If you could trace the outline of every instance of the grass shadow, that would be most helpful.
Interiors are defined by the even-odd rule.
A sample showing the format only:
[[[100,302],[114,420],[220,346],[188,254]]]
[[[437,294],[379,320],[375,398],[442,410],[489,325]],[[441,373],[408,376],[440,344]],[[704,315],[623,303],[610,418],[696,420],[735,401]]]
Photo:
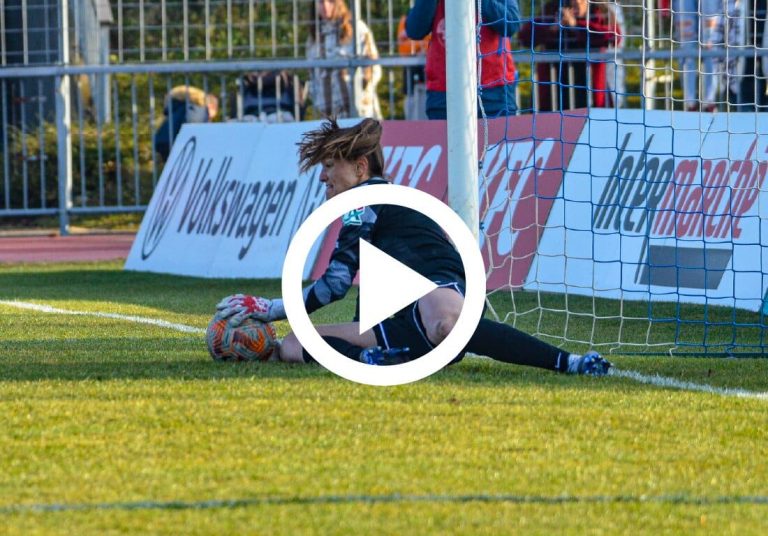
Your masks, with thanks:
[[[292,364],[276,362],[215,362],[209,358],[202,344],[190,344],[188,340],[178,339],[173,342],[159,338],[143,339],[142,350],[131,350],[122,338],[99,341],[99,349],[83,351],[77,340],[69,341],[70,351],[58,351],[36,352],[43,344],[35,342],[24,345],[20,352],[0,360],[0,383],[65,381],[70,382],[97,382],[158,380],[163,381],[188,381],[253,380],[320,381],[327,384],[328,389],[345,388],[352,384],[318,365]],[[452,388],[491,387],[545,387],[555,389],[571,389],[576,385],[586,384],[593,390],[610,390],[627,381],[611,379],[577,378],[535,368],[510,365],[487,360],[467,359],[460,363],[450,366],[419,382]],[[657,389],[651,386],[636,384],[637,389]]]

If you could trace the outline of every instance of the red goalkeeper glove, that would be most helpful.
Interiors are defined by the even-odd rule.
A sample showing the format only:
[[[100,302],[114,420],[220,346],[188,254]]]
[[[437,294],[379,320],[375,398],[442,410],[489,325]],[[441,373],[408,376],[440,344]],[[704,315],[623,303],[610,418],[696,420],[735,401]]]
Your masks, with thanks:
[[[244,319],[249,317],[264,322],[269,322],[286,318],[283,303],[281,299],[276,299],[272,300],[261,297],[241,294],[235,294],[224,298],[216,305],[217,315],[223,318],[229,318],[229,325],[236,326],[242,323]]]

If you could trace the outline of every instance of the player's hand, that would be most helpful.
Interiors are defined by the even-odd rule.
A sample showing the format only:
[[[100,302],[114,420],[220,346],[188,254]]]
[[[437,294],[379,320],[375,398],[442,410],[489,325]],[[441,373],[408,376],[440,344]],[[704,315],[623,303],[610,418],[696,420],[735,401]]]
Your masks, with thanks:
[[[228,318],[230,326],[236,326],[241,324],[245,318],[249,317],[264,322],[275,320],[270,313],[273,308],[273,301],[262,297],[240,294],[235,294],[224,298],[216,305],[217,315],[223,318]]]

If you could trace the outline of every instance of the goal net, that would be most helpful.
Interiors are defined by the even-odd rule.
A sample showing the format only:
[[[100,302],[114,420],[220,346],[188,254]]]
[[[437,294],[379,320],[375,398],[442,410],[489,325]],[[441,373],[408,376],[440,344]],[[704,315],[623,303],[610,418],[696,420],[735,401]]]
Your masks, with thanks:
[[[768,284],[768,184],[768,123],[765,73],[768,67],[765,1],[623,0],[619,2],[591,0],[522,1],[518,33],[509,40],[516,64],[516,117],[479,120],[480,215],[481,243],[488,269],[489,303],[498,318],[555,343],[576,349],[594,348],[602,352],[690,355],[762,355],[766,347],[766,288]],[[479,75],[478,96],[481,102],[498,94]],[[482,40],[482,27],[494,23],[480,16],[476,34]]]

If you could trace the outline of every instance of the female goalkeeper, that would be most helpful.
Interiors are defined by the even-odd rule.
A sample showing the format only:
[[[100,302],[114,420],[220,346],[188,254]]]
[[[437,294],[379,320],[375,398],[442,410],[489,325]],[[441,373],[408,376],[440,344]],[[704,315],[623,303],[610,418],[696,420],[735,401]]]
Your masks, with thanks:
[[[444,339],[455,325],[462,309],[465,285],[464,269],[459,254],[437,224],[419,212],[395,205],[377,205],[357,209],[344,216],[334,251],[323,276],[303,291],[307,314],[344,297],[350,288],[359,268],[359,239],[363,239],[438,285],[437,289],[360,335],[357,322],[316,326],[317,332],[336,350],[352,359],[375,365],[391,365],[415,359],[427,353]],[[322,165],[320,180],[325,184],[327,200],[352,188],[389,183],[383,176],[384,159],[380,141],[383,126],[375,119],[365,119],[355,126],[343,128],[331,119],[316,130],[306,133],[299,145],[300,167],[305,172],[315,165]],[[562,372],[593,375],[605,375],[611,364],[594,351],[581,356],[566,352],[503,323],[482,319],[465,350],[509,363],[539,367]],[[237,325],[248,316],[265,322],[286,319],[283,300],[237,294],[223,299],[217,306],[217,315],[230,318],[231,325]],[[291,333],[280,344],[279,359],[289,362],[314,362],[313,358],[303,349],[295,336]]]

